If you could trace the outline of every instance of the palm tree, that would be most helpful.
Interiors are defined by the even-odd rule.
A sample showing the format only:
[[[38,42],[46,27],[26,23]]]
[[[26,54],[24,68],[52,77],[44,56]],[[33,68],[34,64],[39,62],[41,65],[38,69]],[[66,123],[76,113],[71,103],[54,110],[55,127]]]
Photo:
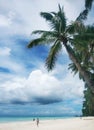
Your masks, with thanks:
[[[48,44],[48,45],[52,45],[47,58],[46,60],[46,64],[48,71],[53,69],[55,65],[55,62],[57,58],[59,53],[62,49],[62,47],[66,47],[65,48],[70,58],[77,68],[80,74],[81,74],[85,81],[88,85],[94,94],[94,80],[91,80],[90,76],[90,72],[87,71],[82,65],[78,58],[77,58],[75,50],[77,49],[75,44],[75,46],[74,47],[75,42],[79,35],[84,34],[86,31],[85,27],[81,21],[77,19],[72,24],[67,26],[67,23],[64,11],[62,10],[64,9],[59,6],[59,11],[57,12],[49,12],[51,13],[45,12],[41,12],[40,14],[43,18],[47,19],[46,20],[49,24],[51,28],[51,30],[49,31],[41,30],[37,30],[32,33],[35,34],[40,34],[40,37],[33,40],[28,44],[28,48],[31,48],[35,46],[43,44],[43,45]]]

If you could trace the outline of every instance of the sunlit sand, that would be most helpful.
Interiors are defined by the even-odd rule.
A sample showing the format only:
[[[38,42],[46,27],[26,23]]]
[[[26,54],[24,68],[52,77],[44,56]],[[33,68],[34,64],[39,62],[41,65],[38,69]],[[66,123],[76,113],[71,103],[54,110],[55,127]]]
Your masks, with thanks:
[[[94,130],[94,117],[88,117],[80,118],[76,117],[78,118],[63,119],[46,120],[40,120],[39,126],[37,127],[36,121],[16,122],[4,123],[0,123],[0,130]]]

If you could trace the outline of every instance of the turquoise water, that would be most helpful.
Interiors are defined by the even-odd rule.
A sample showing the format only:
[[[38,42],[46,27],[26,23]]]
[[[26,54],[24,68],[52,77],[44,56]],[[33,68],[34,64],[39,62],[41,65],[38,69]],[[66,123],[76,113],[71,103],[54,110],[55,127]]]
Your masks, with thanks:
[[[34,121],[32,120],[38,118],[36,117],[0,117],[0,123],[5,122],[9,122],[22,121]],[[71,118],[73,117],[39,117],[40,120],[45,120],[50,119],[48,120],[55,119],[60,119]]]
[[[0,123],[5,122],[9,122],[22,121],[29,121],[33,120],[33,117],[0,117]]]

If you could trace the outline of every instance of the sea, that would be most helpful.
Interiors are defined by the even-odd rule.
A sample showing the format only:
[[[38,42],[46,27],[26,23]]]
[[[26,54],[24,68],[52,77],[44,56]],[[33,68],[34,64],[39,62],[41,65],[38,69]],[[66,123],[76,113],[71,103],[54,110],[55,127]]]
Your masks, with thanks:
[[[73,116],[58,116],[44,117],[17,117],[13,116],[15,117],[0,117],[0,123],[14,122],[25,121],[33,121],[33,119],[39,118],[41,120],[52,120],[55,119],[53,120],[58,119],[62,119],[73,118]]]

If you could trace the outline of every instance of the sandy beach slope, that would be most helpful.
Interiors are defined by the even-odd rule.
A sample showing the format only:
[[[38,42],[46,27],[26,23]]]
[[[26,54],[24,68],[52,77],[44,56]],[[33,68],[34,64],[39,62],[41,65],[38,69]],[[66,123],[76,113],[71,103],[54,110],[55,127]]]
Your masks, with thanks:
[[[35,121],[17,122],[5,123],[0,123],[0,130],[94,130],[94,117],[85,117],[81,119],[80,118],[64,119],[47,120],[41,120],[39,126],[38,128]]]

